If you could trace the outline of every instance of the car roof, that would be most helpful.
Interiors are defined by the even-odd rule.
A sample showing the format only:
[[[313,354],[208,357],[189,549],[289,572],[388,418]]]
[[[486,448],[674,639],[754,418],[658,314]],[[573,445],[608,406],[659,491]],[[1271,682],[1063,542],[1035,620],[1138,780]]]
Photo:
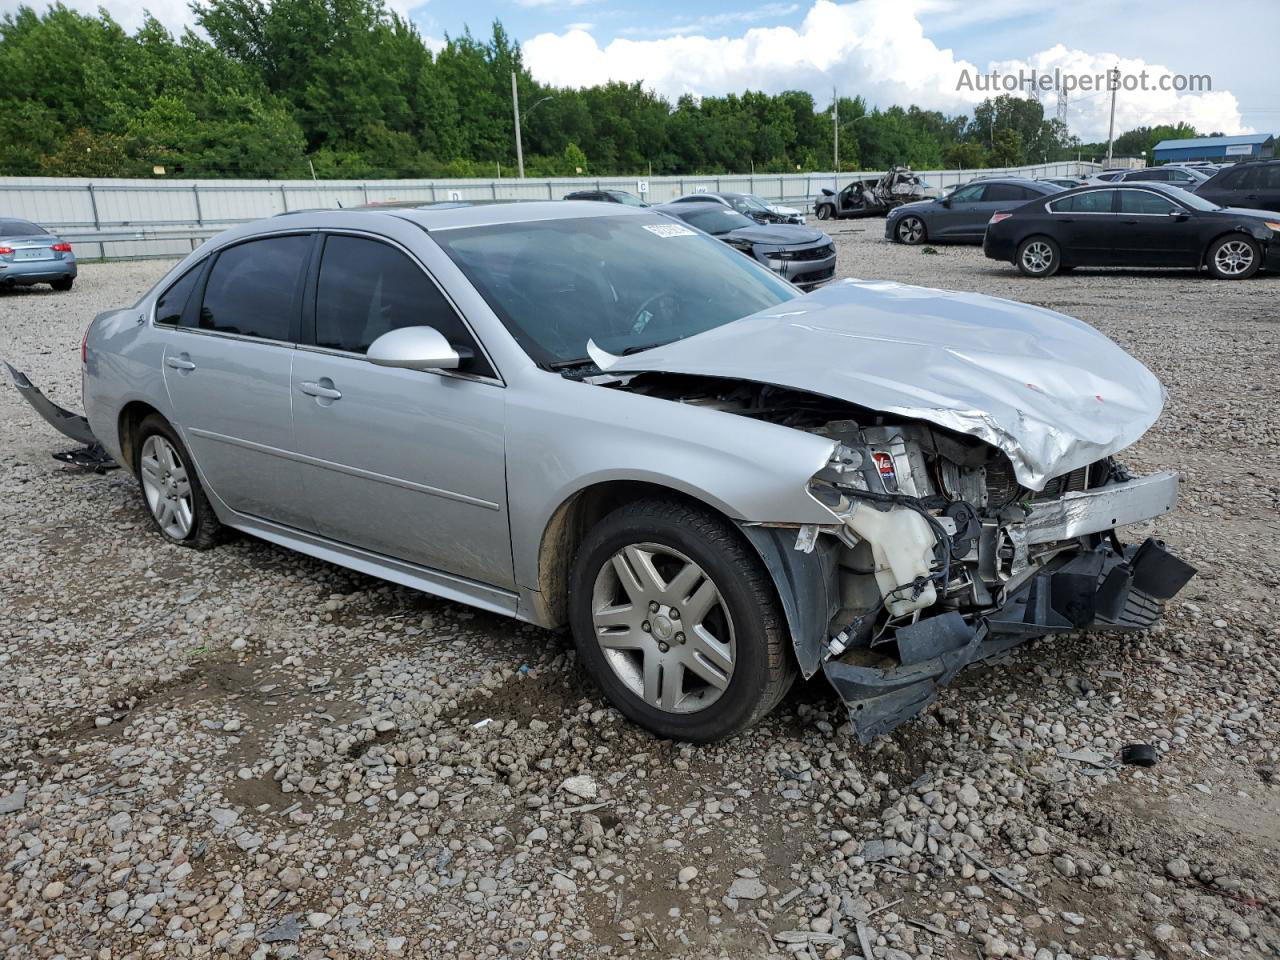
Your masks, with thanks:
[[[664,212],[669,211],[673,213],[686,213],[700,209],[707,210],[723,211],[728,210],[724,204],[713,201],[695,202],[677,202],[652,205],[649,209]],[[727,212],[737,212],[731,210]]]
[[[395,211],[395,216],[412,221],[428,230],[571,219],[645,215],[645,209],[618,204],[603,204],[593,201],[562,200],[558,201],[517,201],[451,209],[419,209]]]

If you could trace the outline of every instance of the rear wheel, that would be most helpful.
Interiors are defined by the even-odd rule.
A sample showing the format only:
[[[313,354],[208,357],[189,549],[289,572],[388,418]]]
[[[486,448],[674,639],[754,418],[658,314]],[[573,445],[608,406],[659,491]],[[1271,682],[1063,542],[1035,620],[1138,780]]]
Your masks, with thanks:
[[[1219,279],[1233,280],[1246,279],[1256,274],[1261,265],[1261,253],[1257,243],[1249,237],[1241,235],[1231,235],[1217,239],[1210,247],[1206,259],[1207,266],[1211,275]]]
[[[69,278],[69,277],[52,281],[51,284],[52,288],[57,291],[69,291],[73,288],[74,278]]]
[[[899,242],[909,245],[916,245],[924,241],[927,235],[926,226],[921,218],[911,215],[902,218],[898,223],[895,230],[895,235]]]
[[[150,414],[141,422],[134,440],[134,469],[142,499],[158,531],[172,543],[199,550],[207,549],[215,545],[221,526],[202,489],[188,453],[172,427],[159,414]]]
[[[1036,236],[1023,241],[1018,248],[1015,259],[1016,266],[1024,275],[1037,278],[1053,276],[1059,269],[1061,264],[1060,250],[1056,242],[1046,236]]]
[[[582,661],[608,697],[628,718],[664,738],[707,743],[737,733],[760,719],[778,703],[794,680],[794,666],[773,586],[758,556],[731,523],[698,508],[659,499],[628,504],[608,516],[588,533],[575,558],[570,577],[569,609],[575,642]]]

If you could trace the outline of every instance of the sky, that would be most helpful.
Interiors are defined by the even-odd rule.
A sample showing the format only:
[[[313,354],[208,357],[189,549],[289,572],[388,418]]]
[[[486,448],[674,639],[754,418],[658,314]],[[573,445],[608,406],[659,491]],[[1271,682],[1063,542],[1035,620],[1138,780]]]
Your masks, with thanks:
[[[990,94],[981,76],[992,73],[1052,76],[1054,71],[1095,78],[1116,65],[1133,85],[1145,69],[1150,80],[1201,77],[1199,91],[1123,89],[1116,97],[1116,133],[1138,126],[1187,121],[1202,130],[1229,133],[1280,132],[1280,86],[1274,82],[1273,40],[1280,35],[1280,0],[1233,0],[1227,17],[1202,0],[1077,0],[1048,4],[1009,0],[553,0],[386,0],[388,6],[412,20],[432,45],[467,29],[484,38],[497,18],[522,45],[526,64],[538,80],[555,85],[582,86],[611,80],[636,81],[668,97],[762,90],[807,89],[824,109],[837,89],[841,96],[863,95],[872,105],[913,104],[950,113],[965,112]],[[136,26],[146,8],[175,31],[193,22],[185,0],[65,0],[89,13],[101,5],[127,27]],[[1096,87],[1067,94],[1067,121],[1072,133],[1087,141],[1106,138],[1110,104],[1107,92]],[[1039,93],[1049,117],[1056,111],[1057,92],[1050,88]],[[0,12],[16,8],[19,0],[0,0]]]

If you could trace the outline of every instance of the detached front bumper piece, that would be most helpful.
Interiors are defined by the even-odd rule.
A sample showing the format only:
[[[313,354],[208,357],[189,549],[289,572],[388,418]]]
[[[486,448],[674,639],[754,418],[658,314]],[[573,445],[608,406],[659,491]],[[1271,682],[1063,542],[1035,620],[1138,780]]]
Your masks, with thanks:
[[[29,379],[25,374],[6,362],[0,361],[7,368],[13,385],[39,415],[55,429],[83,447],[53,454],[54,458],[61,462],[101,472],[118,466],[94,435],[85,417],[67,410],[52,402]]]
[[[1160,617],[1164,604],[1194,576],[1195,569],[1169,552],[1161,541],[1150,539],[1137,546],[1118,547],[1107,541],[1090,550],[1069,554],[1051,561],[1008,596],[1000,608],[984,616],[967,618],[953,612],[921,620],[896,631],[897,657],[882,655],[875,647],[861,647],[822,664],[826,676],[848,708],[852,725],[860,741],[866,744],[922,712],[963,668],[1038,636],[1083,629],[1134,630],[1150,628]]]

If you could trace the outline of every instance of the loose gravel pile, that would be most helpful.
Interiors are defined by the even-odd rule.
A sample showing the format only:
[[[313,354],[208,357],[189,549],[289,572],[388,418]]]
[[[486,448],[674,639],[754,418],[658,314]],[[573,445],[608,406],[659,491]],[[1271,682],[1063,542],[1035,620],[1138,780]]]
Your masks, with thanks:
[[[1280,953],[1280,617],[1280,430],[1277,426],[1280,277],[1226,284],[1186,273],[1085,271],[1034,282],[968,248],[905,248],[881,242],[882,220],[833,224],[843,274],[989,292],[1059,309],[1094,324],[1151,366],[1170,390],[1164,418],[1125,458],[1134,470],[1177,469],[1185,476],[1181,507],[1155,530],[1200,570],[1158,629],[1140,636],[1077,635],[1036,642],[964,674],[925,715],[865,749],[856,743],[823,680],[796,689],[769,719],[736,740],[702,749],[657,740],[623,720],[580,673],[567,638],[395,587],[242,536],[207,554],[167,546],[151,529],[127,474],[92,475],[59,465],[48,454],[66,447],[7,386],[0,392],[0,947],[8,958],[346,957],[959,958],[1248,958]],[[0,292],[0,352],[65,405],[78,407],[79,337],[94,312],[134,301],[168,264],[85,264],[73,293]],[[1134,741],[1155,744],[1160,761],[1149,769],[1117,764],[1118,749]]]

